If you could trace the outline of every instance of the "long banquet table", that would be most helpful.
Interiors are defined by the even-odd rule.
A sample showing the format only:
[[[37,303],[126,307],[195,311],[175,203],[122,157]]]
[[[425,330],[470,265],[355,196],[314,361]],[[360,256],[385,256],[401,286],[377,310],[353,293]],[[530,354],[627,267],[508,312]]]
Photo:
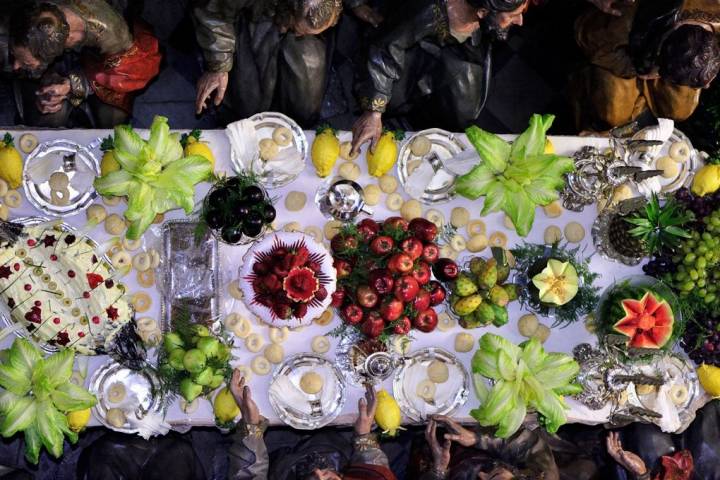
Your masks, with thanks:
[[[303,228],[310,225],[323,226],[326,222],[313,202],[314,195],[321,183],[308,157],[305,170],[295,181],[285,187],[270,191],[276,198],[278,228],[292,221],[298,221]],[[457,353],[453,349],[455,335],[461,331],[468,331],[476,340],[486,332],[499,333],[514,342],[524,341],[517,329],[517,320],[522,313],[517,301],[509,305],[510,323],[500,328],[492,327],[469,330],[456,326],[452,331],[423,333],[413,330],[410,351],[431,346],[441,347],[456,354],[468,370],[473,352]],[[595,206],[591,206],[581,213],[565,211],[560,218],[549,219],[539,207],[532,231],[525,240],[542,244],[545,227],[555,224],[562,229],[569,221],[577,221],[585,227],[586,235],[582,243],[587,256],[594,252],[590,231],[597,212]],[[247,246],[230,246],[221,244],[220,253],[223,313],[246,312],[244,305],[231,297],[227,291],[228,283],[236,279]],[[546,350],[570,353],[575,345],[585,342],[596,343],[596,336],[587,331],[582,320],[562,329],[552,329],[552,334],[545,344]],[[193,414],[183,414],[177,401],[170,407],[166,419],[174,428],[183,429],[194,426],[209,426],[215,423],[210,401],[203,401]],[[314,336],[328,333],[342,320],[336,315],[330,325],[322,326],[314,324],[298,331],[293,331],[283,345],[286,356],[311,351],[310,342]],[[41,142],[64,139],[86,145],[113,132],[103,130],[44,130],[33,132]],[[223,130],[203,131],[203,139],[209,142],[216,158],[216,171],[232,174],[233,168],[230,159],[230,146]],[[641,272],[640,267],[628,267],[593,256],[591,265],[593,270],[601,275],[597,285],[604,288],[616,279]],[[267,394],[271,375],[261,376],[253,375],[249,383],[261,413],[277,426],[281,421],[271,408]],[[583,137],[550,137],[558,154],[569,156],[586,144],[603,148],[608,146],[608,139]],[[594,424],[603,423],[610,410],[591,411],[578,402],[568,399],[571,409],[568,413],[569,422]],[[348,425],[354,421],[357,403],[363,392],[360,388],[349,386],[343,411],[333,423],[339,425]],[[515,233],[504,226],[504,213],[496,213],[484,218],[488,233],[503,231],[507,234],[509,248],[522,241]],[[471,212],[471,218],[479,218],[481,203],[456,197],[451,203],[429,207],[442,211],[449,222],[452,207],[464,206]],[[301,191],[307,194],[308,201],[301,212],[287,212],[284,203],[284,196],[291,191]],[[255,355],[246,350],[241,340],[236,340],[232,364],[249,365]],[[142,314],[159,320],[161,297],[157,286],[147,290],[153,300],[151,310]],[[464,421],[472,421],[469,413],[478,403],[472,390],[467,401],[454,415]],[[154,225],[144,236],[145,248],[160,248],[160,226]],[[11,218],[39,214],[25,198],[20,208],[11,210]],[[381,219],[398,214],[387,209],[384,194],[381,201],[374,209],[373,218]],[[356,161],[363,173],[359,183],[364,186],[377,180],[367,175],[367,169],[364,152]],[[86,384],[94,371],[109,360],[106,356],[90,357]],[[99,243],[110,238],[101,224],[88,234]],[[63,219],[69,224],[80,228],[86,224],[85,212]],[[130,292],[140,291],[133,272],[124,278]],[[268,328],[255,321],[252,328],[269,343]],[[200,201],[209,189],[208,183],[197,186],[195,201]],[[164,219],[183,218],[183,211],[175,210],[166,214]],[[125,204],[121,202],[117,207],[107,207],[108,212],[123,213]],[[326,356],[333,359],[338,339],[331,338],[332,347]],[[392,377],[382,385],[387,391],[392,391]],[[3,340],[0,346],[6,348],[12,342],[13,336]],[[351,136],[349,132],[340,132],[341,141],[349,140]],[[311,145],[315,132],[306,132]],[[14,135],[21,135],[25,130],[10,131]],[[550,320],[540,318],[541,322],[550,326]],[[90,425],[99,425],[98,419],[93,418]],[[409,199],[400,186],[398,192]],[[96,157],[101,158],[101,152],[95,150]]]

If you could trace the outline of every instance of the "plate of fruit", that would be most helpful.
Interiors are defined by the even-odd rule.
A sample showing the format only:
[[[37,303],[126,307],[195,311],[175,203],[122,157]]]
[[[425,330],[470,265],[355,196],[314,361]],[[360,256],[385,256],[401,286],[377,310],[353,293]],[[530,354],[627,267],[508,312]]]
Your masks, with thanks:
[[[250,311],[271,326],[295,328],[301,326],[308,325],[328,308],[336,288],[336,274],[331,257],[325,247],[310,236],[296,232],[277,232],[256,243],[246,254],[240,271],[241,285],[245,301]]]
[[[391,335],[406,335],[413,329],[423,332],[431,332],[438,326],[438,317],[435,307],[442,304],[446,297],[445,288],[432,277],[432,265],[439,261],[439,248],[436,242],[438,231],[434,223],[422,218],[416,218],[409,222],[401,217],[392,217],[381,222],[370,219],[364,219],[356,225],[347,225],[330,241],[339,285],[333,297],[332,304],[339,312],[346,325],[356,328],[370,338],[385,338]]]

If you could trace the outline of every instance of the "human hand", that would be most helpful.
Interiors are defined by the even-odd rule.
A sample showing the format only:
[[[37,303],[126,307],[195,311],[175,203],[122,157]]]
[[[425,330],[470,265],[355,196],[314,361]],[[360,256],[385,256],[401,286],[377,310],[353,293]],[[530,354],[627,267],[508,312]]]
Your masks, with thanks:
[[[447,437],[441,447],[436,435],[437,425],[437,421],[433,418],[431,418],[425,430],[425,438],[430,448],[433,459],[433,466],[435,470],[442,471],[446,471],[450,462],[450,450],[452,442]]]
[[[382,134],[382,114],[379,112],[366,111],[358,119],[353,126],[352,131],[352,142],[351,155],[355,155],[359,153],[360,147],[365,143],[371,141],[370,150],[373,152]]]
[[[359,19],[371,25],[375,28],[378,28],[380,24],[385,20],[380,14],[367,4],[363,4],[356,7],[352,9],[354,15]]]
[[[71,85],[69,79],[63,78],[56,82],[42,87],[36,91],[36,105],[39,111],[44,114],[49,114],[58,112],[62,107],[63,103],[67,98],[71,91]]]
[[[643,475],[648,471],[643,460],[636,454],[623,450],[622,445],[617,432],[610,432],[606,440],[607,450],[610,455],[616,462],[635,475]]]
[[[377,407],[377,403],[376,392],[371,384],[366,384],[366,390],[365,397],[360,399],[358,402],[358,417],[355,423],[354,428],[356,435],[365,435],[370,433],[374,422],[374,418]]]
[[[453,441],[465,447],[471,447],[477,443],[477,437],[474,432],[462,426],[456,421],[450,417],[443,415],[433,415],[433,420],[444,425],[449,430],[453,433],[446,433],[443,437],[447,440]]]
[[[625,5],[634,3],[635,0],[587,0],[594,5],[599,9],[604,12],[616,16],[622,16],[622,11],[615,7],[623,4]]]
[[[197,86],[196,113],[200,115],[206,107],[210,96],[215,92],[214,106],[219,106],[223,101],[227,88],[229,76],[227,72],[205,72],[199,80]]]
[[[241,411],[243,420],[249,425],[257,425],[261,422],[261,418],[258,407],[252,398],[250,387],[245,384],[245,377],[241,377],[241,372],[236,368],[233,373],[230,386],[230,390],[237,404]]]

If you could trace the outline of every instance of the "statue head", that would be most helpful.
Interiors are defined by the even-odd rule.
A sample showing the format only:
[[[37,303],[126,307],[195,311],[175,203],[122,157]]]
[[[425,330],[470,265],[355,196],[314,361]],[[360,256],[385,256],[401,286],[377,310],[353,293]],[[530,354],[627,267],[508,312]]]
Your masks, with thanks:
[[[12,17],[10,25],[10,51],[13,58],[13,71],[34,78],[39,78],[56,58],[63,54],[69,33],[69,26],[62,11],[56,6],[48,3],[41,3],[32,8],[19,9]]]
[[[720,68],[720,47],[717,38],[713,32],[695,24],[684,24],[672,32],[665,40],[661,48],[658,59],[659,73],[661,78],[674,84],[696,88],[707,88],[716,77]]]
[[[342,0],[278,0],[275,18],[277,23],[282,29],[293,31],[297,36],[313,35],[317,35],[334,26],[339,19],[342,12]]]
[[[513,25],[522,26],[523,22],[523,16],[528,6],[529,0],[467,0],[468,3],[477,10],[477,16],[480,18],[482,30],[493,39],[498,40],[506,40],[510,29]]]

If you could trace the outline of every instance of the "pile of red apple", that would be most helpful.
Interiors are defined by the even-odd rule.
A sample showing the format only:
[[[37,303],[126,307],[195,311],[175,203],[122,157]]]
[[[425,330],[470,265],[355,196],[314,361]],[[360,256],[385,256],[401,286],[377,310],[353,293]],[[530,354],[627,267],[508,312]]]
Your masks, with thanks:
[[[342,318],[347,324],[357,328],[370,338],[393,334],[405,335],[413,328],[423,332],[431,332],[437,327],[438,317],[434,307],[445,301],[446,291],[440,283],[432,278],[433,266],[439,265],[456,266],[452,260],[439,258],[440,249],[436,243],[438,231],[436,225],[426,219],[418,218],[409,222],[400,217],[391,217],[380,223],[371,219],[364,219],[359,224],[346,227],[332,239],[331,244],[337,277],[337,290],[332,296],[332,306],[338,309]]]

